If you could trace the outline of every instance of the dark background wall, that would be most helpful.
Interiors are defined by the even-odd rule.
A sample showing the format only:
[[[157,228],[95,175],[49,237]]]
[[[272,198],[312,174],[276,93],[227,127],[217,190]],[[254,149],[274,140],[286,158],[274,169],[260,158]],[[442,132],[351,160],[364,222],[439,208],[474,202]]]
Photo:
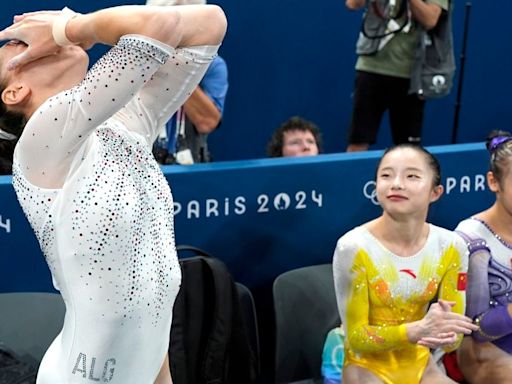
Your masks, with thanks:
[[[346,146],[346,132],[350,119],[355,57],[354,45],[358,32],[362,13],[345,10],[344,0],[319,0],[315,2],[300,0],[211,0],[223,7],[229,19],[229,30],[220,54],[229,62],[230,84],[223,125],[209,138],[215,160],[233,160],[265,157],[265,146],[274,128],[291,115],[301,115],[316,122],[324,133],[326,153],[341,152]],[[512,35],[512,25],[508,17],[512,12],[512,0],[474,0],[472,4],[458,142],[481,141],[490,129],[507,129],[510,112],[508,91],[512,83],[512,55],[508,47],[508,37]],[[447,98],[430,102],[427,106],[424,130],[424,145],[450,144],[457,82],[451,95]],[[109,0],[84,1],[74,0],[63,1],[46,0],[43,6],[48,9],[57,9],[67,5],[77,11],[86,12],[102,7],[121,5],[121,1]],[[13,14],[42,8],[41,1],[13,1],[0,4],[0,25],[7,26]],[[461,49],[465,1],[455,1],[454,21],[455,52],[458,61]],[[381,148],[391,143],[387,122],[380,133],[376,148]],[[125,0],[124,4],[140,4],[144,1]],[[91,52],[95,59],[101,51],[98,47]]]

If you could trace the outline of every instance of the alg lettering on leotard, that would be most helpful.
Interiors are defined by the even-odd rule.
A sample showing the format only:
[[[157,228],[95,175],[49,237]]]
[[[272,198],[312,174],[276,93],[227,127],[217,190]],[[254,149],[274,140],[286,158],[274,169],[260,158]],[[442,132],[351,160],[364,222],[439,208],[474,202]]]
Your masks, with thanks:
[[[108,383],[113,379],[115,368],[116,362],[116,358],[110,358],[105,361],[101,377],[100,379],[99,374],[95,373],[96,363],[97,359],[94,357],[92,358],[89,371],[87,369],[87,356],[83,353],[79,353],[74,367],[72,371],[73,375],[81,374],[83,378],[91,381]]]

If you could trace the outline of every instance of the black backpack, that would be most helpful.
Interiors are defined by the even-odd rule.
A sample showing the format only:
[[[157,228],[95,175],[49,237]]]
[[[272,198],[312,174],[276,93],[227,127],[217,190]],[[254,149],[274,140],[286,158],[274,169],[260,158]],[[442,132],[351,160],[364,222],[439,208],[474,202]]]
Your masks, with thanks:
[[[37,370],[29,364],[22,361],[17,357],[15,353],[6,347],[0,345],[0,384],[35,384],[36,378]]]
[[[174,384],[248,384],[255,383],[258,367],[255,351],[252,350],[235,284],[226,266],[220,260],[210,257],[198,256],[179,260],[182,270],[182,284],[174,305],[169,352],[170,366]]]

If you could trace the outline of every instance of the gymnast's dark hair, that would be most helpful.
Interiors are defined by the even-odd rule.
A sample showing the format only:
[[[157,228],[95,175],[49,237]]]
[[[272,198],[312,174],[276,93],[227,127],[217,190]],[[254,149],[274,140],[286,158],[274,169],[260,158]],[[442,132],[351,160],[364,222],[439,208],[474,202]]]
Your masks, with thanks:
[[[407,143],[403,143],[386,149],[384,152],[377,165],[376,171],[376,175],[380,166],[383,158],[389,153],[395,150],[399,149],[408,148],[413,149],[424,155],[428,164],[432,171],[434,175],[433,180],[433,185],[437,186],[441,185],[441,170],[440,165],[436,157],[427,150],[420,145]]]
[[[10,110],[8,110],[6,105],[0,100],[0,130],[15,136],[15,138],[11,140],[0,138],[0,174],[4,175],[12,173],[12,166],[14,149],[26,123],[26,117],[21,113]],[[0,95],[5,88],[5,84],[0,84]]]
[[[512,159],[512,134],[506,131],[494,130],[489,133],[486,139],[486,147],[490,154],[490,159],[489,168],[500,185],[509,166],[510,159]]]

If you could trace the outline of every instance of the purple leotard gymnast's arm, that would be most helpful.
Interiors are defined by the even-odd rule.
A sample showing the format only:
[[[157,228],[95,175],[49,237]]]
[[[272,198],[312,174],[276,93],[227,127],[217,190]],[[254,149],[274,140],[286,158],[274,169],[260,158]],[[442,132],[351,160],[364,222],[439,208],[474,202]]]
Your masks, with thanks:
[[[489,341],[493,341],[512,333],[512,319],[508,312],[507,303],[503,300],[510,289],[512,282],[510,271],[508,271],[491,260],[491,256],[489,252],[485,250],[480,250],[469,256],[467,296],[467,315],[480,321],[480,331],[473,332],[472,336],[478,341],[484,342]]]

